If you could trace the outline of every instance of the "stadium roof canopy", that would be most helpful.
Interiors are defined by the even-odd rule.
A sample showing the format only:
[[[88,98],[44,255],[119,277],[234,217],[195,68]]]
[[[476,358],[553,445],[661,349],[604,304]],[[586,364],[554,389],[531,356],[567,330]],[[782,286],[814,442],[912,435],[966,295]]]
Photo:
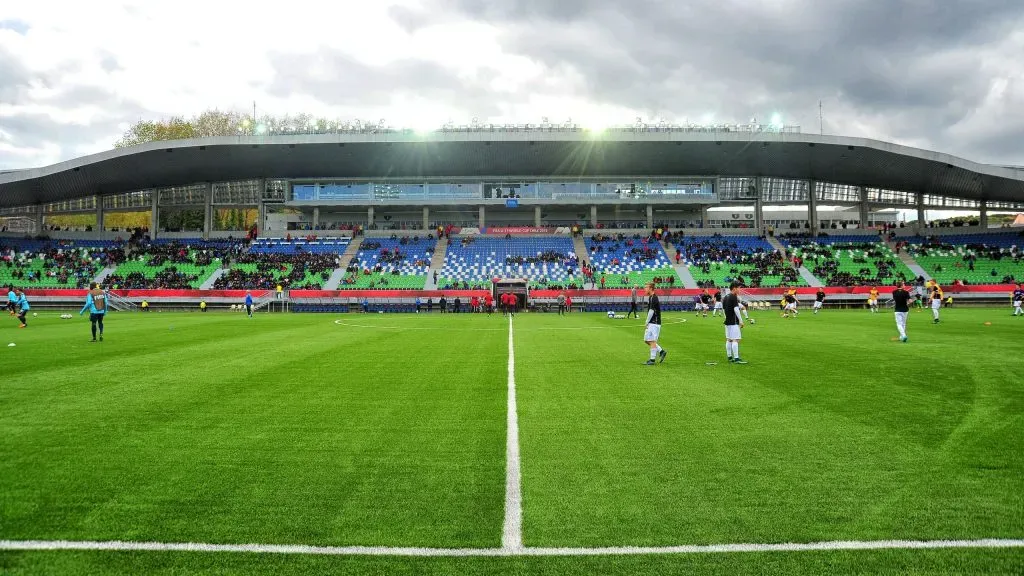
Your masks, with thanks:
[[[687,176],[758,176],[812,180],[977,200],[1024,202],[1024,169],[987,165],[948,155],[869,139],[790,133],[721,133],[608,131],[603,133],[535,131],[507,132],[467,131],[420,134],[393,132],[220,137],[189,140],[153,142],[130,148],[111,150],[41,168],[0,172],[0,207],[24,206],[102,194],[111,194],[203,182],[267,178],[392,178],[525,178],[608,177],[613,178]]]

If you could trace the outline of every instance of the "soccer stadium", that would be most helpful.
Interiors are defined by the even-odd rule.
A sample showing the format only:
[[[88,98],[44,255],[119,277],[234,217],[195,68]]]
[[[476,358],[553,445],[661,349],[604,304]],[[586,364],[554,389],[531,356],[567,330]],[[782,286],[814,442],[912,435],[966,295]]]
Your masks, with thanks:
[[[753,126],[637,126],[604,129],[521,125],[444,128],[426,133],[346,127],[153,142],[1,175],[0,284],[13,287],[0,390],[1,565],[26,573],[504,573],[1014,573],[1024,561],[1024,397],[1020,383],[1024,229],[989,224],[990,212],[1024,212],[1024,171],[883,142]],[[974,226],[928,224],[929,209],[974,211]],[[736,293],[743,310],[701,310],[704,292]],[[742,353],[722,343],[725,318],[742,322]],[[914,301],[897,332],[899,284]],[[657,298],[659,336],[644,335]],[[909,224],[893,215],[899,210],[919,213]],[[96,331],[96,301],[107,305]]]

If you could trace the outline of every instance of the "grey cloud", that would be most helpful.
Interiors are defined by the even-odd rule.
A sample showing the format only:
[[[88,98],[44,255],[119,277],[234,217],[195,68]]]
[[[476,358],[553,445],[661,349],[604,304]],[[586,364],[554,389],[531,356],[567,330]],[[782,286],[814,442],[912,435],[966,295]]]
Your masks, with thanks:
[[[986,139],[984,133],[953,137],[949,130],[981,107],[994,79],[982,66],[981,56],[994,50],[1024,24],[1024,4],[1016,0],[979,0],[974,2],[860,1],[852,0],[751,3],[738,0],[671,2],[636,0],[625,2],[585,0],[437,0],[428,12],[452,12],[497,26],[504,50],[531,58],[557,75],[571,69],[584,77],[589,98],[666,116],[695,118],[714,110],[718,119],[741,121],[777,110],[809,131],[817,131],[817,102],[824,98],[831,127],[865,125],[879,132],[859,135],[898,139],[923,139],[933,147],[979,159],[1014,157],[1024,164],[1024,141],[998,139],[998,145],[977,146]],[[1024,74],[1024,59],[1018,59],[1016,74]],[[1018,110],[1024,102],[1017,94]]]
[[[0,103],[13,103],[20,100],[31,85],[33,80],[33,74],[0,45]]]
[[[409,94],[440,101],[473,103],[475,114],[492,115],[498,112],[488,83],[496,77],[497,71],[484,70],[471,77],[466,78],[436,62],[414,59],[405,59],[382,66],[370,66],[337,51],[323,48],[312,55],[272,53],[269,57],[273,73],[266,87],[271,96],[285,97],[294,93],[309,94],[330,105],[343,106],[387,105],[396,95]]]

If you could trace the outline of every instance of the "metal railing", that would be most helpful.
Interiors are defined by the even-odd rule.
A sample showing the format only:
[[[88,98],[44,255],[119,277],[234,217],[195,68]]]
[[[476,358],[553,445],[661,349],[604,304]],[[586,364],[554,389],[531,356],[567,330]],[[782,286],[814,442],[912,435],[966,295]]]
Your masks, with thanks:
[[[140,308],[138,305],[126,298],[113,294],[109,292],[105,292],[107,302],[111,309],[118,311],[136,311]]]

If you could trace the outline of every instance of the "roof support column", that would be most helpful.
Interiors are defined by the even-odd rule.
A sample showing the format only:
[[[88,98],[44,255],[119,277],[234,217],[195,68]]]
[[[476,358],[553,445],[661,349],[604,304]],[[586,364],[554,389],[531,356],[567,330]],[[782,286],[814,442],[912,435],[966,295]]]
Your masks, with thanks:
[[[702,221],[702,228],[709,228],[710,226],[709,209],[709,205],[701,205]]]
[[[646,207],[646,226],[649,230],[654,228],[653,205],[648,204]]]
[[[542,226],[542,211],[541,206],[538,205],[534,207],[534,226],[538,228]]]
[[[479,224],[480,234],[484,233],[485,229],[486,221],[486,207],[482,205],[479,208]]]
[[[100,233],[99,237],[101,238],[105,228],[104,219],[104,210],[101,196],[97,195],[95,199],[96,209],[96,224],[94,228],[96,232]]]
[[[759,234],[764,235],[766,234],[764,223],[763,210],[763,177],[757,177],[755,180],[756,191],[754,207],[754,224],[755,228]]]
[[[375,211],[373,206],[368,207],[367,224],[367,230],[372,230],[374,225]]]
[[[213,207],[213,184],[211,181],[207,186],[204,196],[204,214],[203,239],[209,240],[212,231],[214,210]],[[262,197],[262,192],[260,196]]]
[[[917,193],[917,226],[919,233],[927,226],[926,217],[924,197],[924,193]]]
[[[591,205],[591,227],[596,229],[598,226],[598,212],[597,205]]]
[[[988,214],[987,201],[981,199],[979,207],[980,212],[979,213],[980,225],[983,229],[987,229],[989,224],[988,218]]]
[[[156,240],[158,236],[159,218],[159,201],[160,191],[155,189],[151,193],[151,207],[150,230],[149,234],[151,240]]]
[[[423,230],[431,230],[430,223],[430,210],[428,206],[424,206],[422,209],[422,221],[423,219],[422,226]]]
[[[819,228],[817,212],[817,182],[814,180],[810,180],[809,183],[808,208],[808,220],[812,236],[816,235],[820,232]]]
[[[314,207],[312,217],[312,226],[315,231],[319,225],[320,215],[320,211],[319,207]]]
[[[44,222],[44,208],[41,204],[35,206],[34,209],[33,220],[35,227],[36,234],[42,234],[43,230]]]
[[[859,200],[859,229],[867,229],[870,224],[870,213],[869,209],[867,189],[863,186],[858,188]]]

